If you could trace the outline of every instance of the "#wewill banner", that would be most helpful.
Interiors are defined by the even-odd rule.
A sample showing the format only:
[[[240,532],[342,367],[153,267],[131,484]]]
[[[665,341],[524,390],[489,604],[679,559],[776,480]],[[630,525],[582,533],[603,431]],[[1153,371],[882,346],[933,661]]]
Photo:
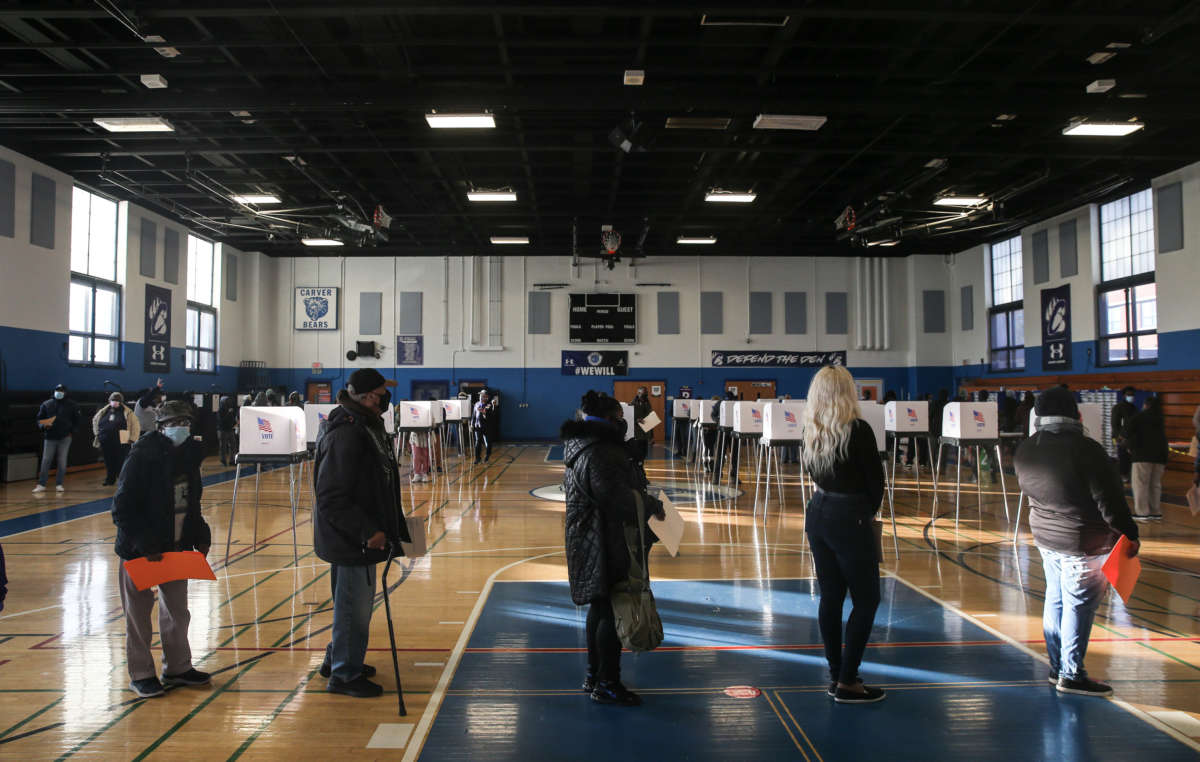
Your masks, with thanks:
[[[1055,288],[1041,290],[1042,370],[1071,370],[1070,285],[1066,284]]]
[[[145,373],[166,374],[170,372],[171,303],[172,294],[171,290],[147,284],[145,288],[144,368]]]

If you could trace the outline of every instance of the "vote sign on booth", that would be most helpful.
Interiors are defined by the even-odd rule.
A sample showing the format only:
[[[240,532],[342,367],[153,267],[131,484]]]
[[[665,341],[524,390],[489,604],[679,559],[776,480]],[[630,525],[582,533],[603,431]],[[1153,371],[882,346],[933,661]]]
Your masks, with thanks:
[[[942,436],[950,438],[964,440],[993,440],[998,438],[998,417],[996,402],[951,402],[946,404],[943,413]]]
[[[295,407],[260,407],[244,406],[239,411],[239,453],[249,455],[288,455],[306,451],[307,445],[305,411]]]
[[[927,433],[929,429],[929,410],[927,401],[889,401],[884,405],[885,415],[885,430],[893,432],[906,432]]]
[[[768,443],[775,441],[796,441],[801,438],[804,413],[806,405],[805,401],[769,402],[764,406],[763,417],[762,440]]]
[[[760,402],[752,402],[740,401],[730,403],[732,407],[732,424],[734,432],[740,434],[758,434],[763,432],[764,422],[764,405]]]
[[[689,418],[690,400],[681,398],[675,398],[672,403],[672,418]]]

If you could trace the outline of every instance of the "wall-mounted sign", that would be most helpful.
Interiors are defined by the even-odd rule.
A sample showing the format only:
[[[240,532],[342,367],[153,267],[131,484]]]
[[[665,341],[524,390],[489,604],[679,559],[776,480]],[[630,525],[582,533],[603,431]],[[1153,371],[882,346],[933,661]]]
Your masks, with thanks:
[[[294,316],[294,329],[299,330],[338,330],[339,287],[295,287]]]
[[[423,335],[398,335],[397,342],[396,365],[423,365]]]
[[[577,376],[624,376],[628,374],[628,351],[562,351],[562,374]]]
[[[846,366],[846,351],[814,352],[772,351],[725,351],[713,350],[711,356],[711,364],[715,367],[813,367],[817,368],[829,365]]]
[[[580,343],[629,344],[636,343],[636,294],[598,293],[569,294],[569,343]]]
[[[165,374],[170,372],[171,302],[172,296],[171,290],[147,284],[145,290],[144,368],[144,372]]]
[[[1044,370],[1070,370],[1072,365],[1071,353],[1070,298],[1070,285],[1066,284],[1056,288],[1041,290],[1042,365]]]
[[[683,399],[692,399],[693,390],[691,386],[683,385],[679,387],[678,398]]]

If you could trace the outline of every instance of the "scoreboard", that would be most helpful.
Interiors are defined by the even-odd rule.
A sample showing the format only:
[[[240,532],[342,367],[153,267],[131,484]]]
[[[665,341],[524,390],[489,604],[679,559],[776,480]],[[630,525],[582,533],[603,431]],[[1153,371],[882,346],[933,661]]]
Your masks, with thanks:
[[[590,344],[636,344],[636,294],[598,293],[570,294],[569,343]]]

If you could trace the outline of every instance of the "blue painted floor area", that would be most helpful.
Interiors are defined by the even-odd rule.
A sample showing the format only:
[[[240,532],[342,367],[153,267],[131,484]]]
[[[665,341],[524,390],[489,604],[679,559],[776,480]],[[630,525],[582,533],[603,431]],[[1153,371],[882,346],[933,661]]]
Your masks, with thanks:
[[[673,453],[661,445],[652,445],[647,455],[647,460],[655,460],[670,459],[674,457]],[[545,458],[545,462],[562,462],[564,459],[564,450],[563,445],[551,445]]]
[[[883,599],[862,670],[865,680],[888,688],[888,700],[872,706],[840,706],[825,695],[828,675],[816,621],[818,602],[815,579],[660,581],[653,585],[666,637],[655,652],[622,656],[622,681],[643,694],[643,708],[597,706],[577,689],[586,668],[585,610],[572,605],[566,582],[504,582],[494,585],[422,751],[422,759],[605,759],[639,757],[654,759],[998,759],[1197,759],[1197,753],[1107,700],[1057,694],[1045,681],[1046,667],[1027,654],[895,580],[883,579]],[[754,685],[762,694],[748,699],[729,697],[723,689],[736,685]]]
[[[545,458],[545,462],[562,462],[564,459],[564,449],[563,445],[551,445]]]

